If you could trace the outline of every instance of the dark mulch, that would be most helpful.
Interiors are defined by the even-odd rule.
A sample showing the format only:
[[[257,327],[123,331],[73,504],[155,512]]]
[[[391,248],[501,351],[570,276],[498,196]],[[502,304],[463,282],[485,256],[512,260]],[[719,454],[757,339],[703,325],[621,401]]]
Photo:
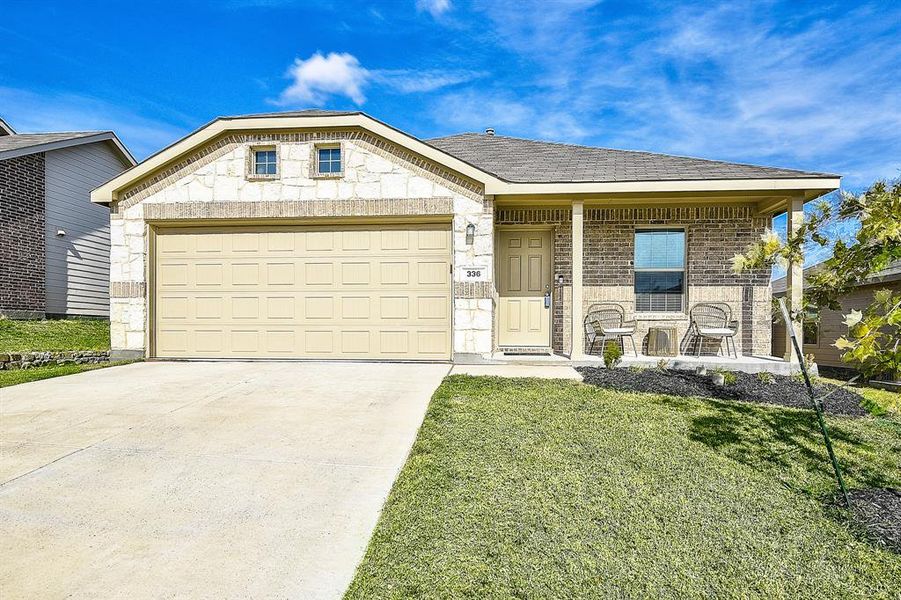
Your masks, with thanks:
[[[772,383],[763,382],[756,374],[736,372],[736,383],[729,385],[717,386],[712,383],[710,375],[700,375],[692,371],[651,368],[639,370],[622,368],[610,369],[595,367],[581,367],[577,369],[582,375],[585,383],[616,390],[655,393],[687,397],[702,397],[779,405],[797,408],[812,408],[805,385],[802,380],[786,376],[772,375]],[[854,416],[864,416],[869,413],[861,406],[862,396],[847,388],[842,389],[827,383],[815,383],[814,388],[818,398],[834,391],[823,402],[824,411],[832,414]]]
[[[863,532],[865,536],[877,544],[895,552],[901,554],[901,490],[888,488],[868,488],[870,489],[850,490],[848,494],[851,504],[850,518],[853,525]],[[844,501],[837,498],[835,504],[840,506],[844,506]]]

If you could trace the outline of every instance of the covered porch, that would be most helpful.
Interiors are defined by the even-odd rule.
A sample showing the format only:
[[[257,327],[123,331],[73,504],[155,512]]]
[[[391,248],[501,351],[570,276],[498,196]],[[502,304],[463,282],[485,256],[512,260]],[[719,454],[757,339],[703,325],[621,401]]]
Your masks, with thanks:
[[[769,272],[733,274],[730,259],[772,227],[773,217],[786,211],[789,231],[801,226],[804,203],[823,191],[798,189],[684,194],[621,194],[603,198],[571,197],[551,201],[520,197],[495,197],[496,258],[495,323],[495,352],[481,360],[504,363],[602,365],[603,344],[595,344],[591,354],[585,317],[597,304],[618,305],[631,332],[636,354],[625,339],[620,366],[655,366],[663,360],[669,368],[694,369],[701,366],[754,373],[764,371],[779,374],[797,372],[797,364],[788,347],[782,356],[771,356],[771,292]],[[512,264],[508,245],[518,231],[546,235],[550,247],[542,285],[532,285],[534,296],[530,316],[521,296],[510,292],[511,265],[533,260],[525,255]],[[698,357],[692,341],[692,308],[703,303],[722,304],[734,318],[734,357],[726,356],[726,346],[705,341]],[[510,335],[510,322],[522,327],[533,314],[547,319],[547,343],[507,343],[511,340],[530,339]],[[663,328],[675,335],[678,351],[674,356],[657,356],[649,347],[649,333]],[[787,297],[800,304],[803,265],[789,265]],[[511,305],[524,307],[511,321]],[[530,274],[524,270],[511,276],[525,278]],[[524,239],[515,243],[533,245]]]

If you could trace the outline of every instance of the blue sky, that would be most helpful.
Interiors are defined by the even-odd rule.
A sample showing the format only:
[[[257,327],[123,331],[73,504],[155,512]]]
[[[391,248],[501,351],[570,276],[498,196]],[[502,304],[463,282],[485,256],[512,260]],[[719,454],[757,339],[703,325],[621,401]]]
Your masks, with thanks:
[[[653,3],[570,1],[395,0],[388,2],[249,0],[158,2],[116,2],[3,0],[0,40],[0,115],[20,130],[114,129],[140,159],[217,116],[315,106],[340,109],[359,108],[421,138],[493,126],[502,134],[631,149],[637,149],[841,173],[848,188],[857,189],[877,178],[898,177],[901,157],[901,3],[745,2]]]

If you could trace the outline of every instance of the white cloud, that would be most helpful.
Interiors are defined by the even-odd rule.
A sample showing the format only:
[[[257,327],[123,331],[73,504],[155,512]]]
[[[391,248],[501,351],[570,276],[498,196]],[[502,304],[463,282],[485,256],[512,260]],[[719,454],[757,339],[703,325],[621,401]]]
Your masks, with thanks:
[[[897,76],[901,48],[891,37],[901,22],[901,10],[873,6],[838,10],[829,7],[764,4],[704,3],[651,15],[636,11],[614,10],[592,0],[579,0],[528,4],[524,1],[476,0],[475,8],[486,15],[491,37],[524,66],[507,76],[497,72],[481,97],[513,98],[534,115],[518,126],[522,134],[559,139],[565,135],[603,145],[844,173],[848,185],[859,186],[874,178],[897,176],[901,163],[901,84]]]
[[[283,91],[276,103],[282,105],[296,105],[301,104],[324,105],[332,96],[344,96],[361,106],[366,100],[364,89],[374,85],[380,86],[384,89],[402,94],[430,92],[482,77],[483,73],[474,71],[452,70],[366,69],[356,57],[348,53],[330,53],[326,56],[318,52],[307,59],[297,59],[287,72],[293,83]]]
[[[424,12],[428,12],[432,17],[436,18],[440,16],[451,9],[451,0],[416,0],[416,7],[418,11]]]
[[[139,161],[168,145],[187,133],[188,129],[147,117],[97,98],[89,96],[62,92],[45,92],[40,94],[15,88],[0,87],[0,103],[3,118],[18,132],[113,130]]]
[[[482,77],[485,73],[474,71],[436,70],[419,71],[413,70],[380,70],[372,71],[373,81],[381,83],[401,93],[420,93],[429,92],[467,82]]]
[[[329,53],[326,57],[318,51],[307,60],[297,58],[287,72],[294,82],[280,95],[279,104],[294,104],[301,103],[317,105],[323,105],[331,95],[338,95],[348,97],[359,106],[366,101],[363,89],[370,77],[369,71],[362,67],[358,59],[349,53]]]
[[[488,127],[495,128],[498,135],[519,136],[535,136],[552,141],[577,141],[586,137],[589,133],[579,120],[565,113],[547,114],[542,112],[541,107],[530,101],[524,102],[520,99],[508,94],[498,93],[486,94],[476,91],[468,90],[444,95],[433,104],[432,113],[437,121],[441,122],[443,126],[469,131],[482,131]]]

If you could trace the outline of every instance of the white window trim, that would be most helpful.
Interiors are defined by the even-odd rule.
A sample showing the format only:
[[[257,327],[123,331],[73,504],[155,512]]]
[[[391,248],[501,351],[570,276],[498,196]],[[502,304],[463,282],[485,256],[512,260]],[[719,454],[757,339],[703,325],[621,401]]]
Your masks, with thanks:
[[[346,152],[344,142],[337,141],[335,142],[324,142],[314,143],[312,148],[311,167],[311,178],[316,179],[336,179],[344,177],[346,162]],[[318,154],[319,149],[335,149],[339,149],[340,153],[341,167],[341,171],[336,173],[321,173],[319,170],[319,158]]]
[[[248,146],[245,173],[245,179],[252,181],[256,180],[260,181],[280,179],[281,173],[281,153],[278,144],[257,144]],[[256,153],[262,151],[274,151],[276,158],[276,174],[259,174],[255,173],[255,157]]]
[[[676,320],[688,318],[689,295],[688,276],[689,267],[688,262],[688,226],[681,224],[637,226],[633,229],[632,243],[633,241],[632,256],[633,283],[632,289],[636,320]],[[682,308],[678,311],[639,311],[637,305],[637,294],[635,290],[635,275],[639,272],[683,272]],[[635,258],[636,238],[638,233],[661,230],[681,230],[684,236],[683,253],[683,268],[679,269],[670,268],[638,269],[635,265]],[[669,314],[672,317],[664,317]]]

